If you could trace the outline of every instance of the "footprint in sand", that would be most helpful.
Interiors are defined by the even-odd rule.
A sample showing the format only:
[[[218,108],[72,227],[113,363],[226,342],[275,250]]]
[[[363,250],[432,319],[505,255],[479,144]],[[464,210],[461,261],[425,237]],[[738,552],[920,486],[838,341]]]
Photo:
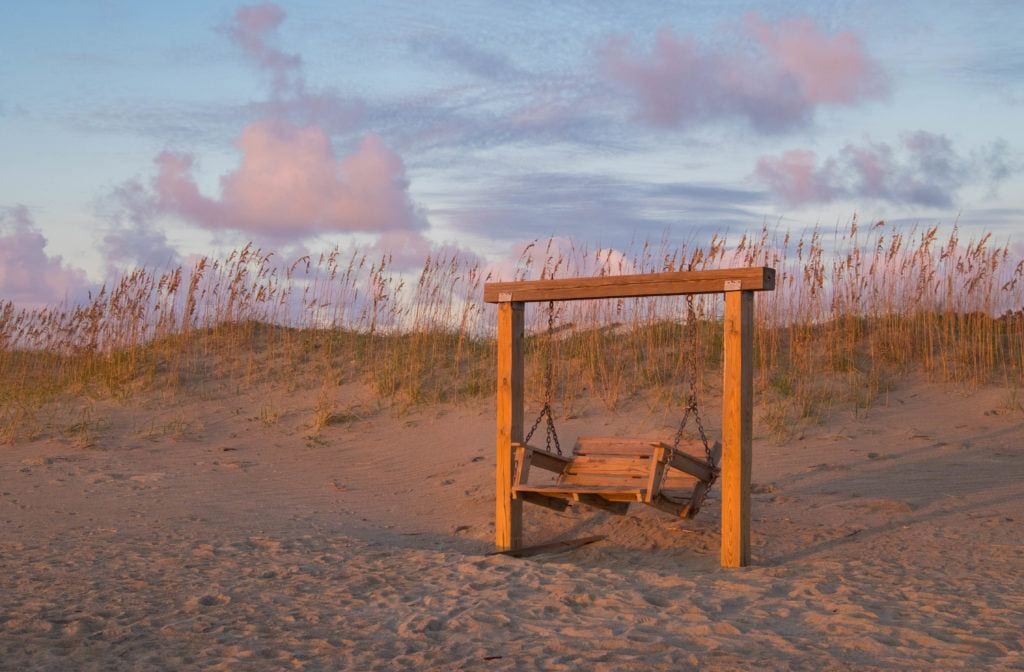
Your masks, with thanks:
[[[230,597],[224,594],[219,593],[217,594],[207,594],[191,598],[186,602],[185,607],[187,611],[195,611],[208,608],[227,605],[231,602]]]

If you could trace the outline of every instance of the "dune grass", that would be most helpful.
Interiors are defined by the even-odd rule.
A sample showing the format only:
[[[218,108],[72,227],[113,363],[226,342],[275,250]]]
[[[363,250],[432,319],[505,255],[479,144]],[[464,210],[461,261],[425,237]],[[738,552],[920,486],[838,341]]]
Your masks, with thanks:
[[[481,398],[494,391],[493,307],[481,302],[483,283],[496,278],[478,260],[453,252],[431,256],[416,272],[397,272],[388,256],[373,257],[355,248],[281,263],[273,253],[248,246],[222,259],[200,259],[193,267],[165,270],[135,269],[102,289],[84,305],[27,309],[0,301],[0,442],[32,437],[40,408],[63,395],[127,398],[141,391],[158,390],[169,401],[192,394],[231,395],[259,382],[326,390],[349,381],[365,384],[380,400],[403,405]],[[767,229],[731,241],[717,234],[704,244],[644,241],[617,252],[558,239],[528,246],[504,279],[633,273],[767,265],[778,269],[776,292],[758,294],[756,346],[758,395],[767,403],[764,417],[780,434],[800,419],[813,420],[838,404],[856,412],[868,407],[898,379],[911,373],[967,387],[996,382],[1016,393],[1021,381],[1024,346],[1024,263],[986,233],[965,242],[957,228],[940,237],[938,227],[909,230],[879,222],[864,228],[855,218],[842,228],[794,233]],[[535,400],[542,392],[542,360],[549,351],[555,366],[557,409],[568,414],[582,398],[597,398],[610,408],[641,392],[678,405],[688,383],[689,358],[696,359],[699,391],[713,390],[721,355],[721,296],[698,296],[690,304],[682,297],[556,303],[555,334],[548,339],[546,305],[530,305],[527,351],[529,393]],[[326,402],[310,410],[316,431],[338,420]]]

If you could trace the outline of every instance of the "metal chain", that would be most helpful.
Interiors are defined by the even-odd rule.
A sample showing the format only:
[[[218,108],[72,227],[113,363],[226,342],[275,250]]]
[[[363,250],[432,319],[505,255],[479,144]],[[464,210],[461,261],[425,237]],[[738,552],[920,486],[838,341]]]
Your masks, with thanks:
[[[711,477],[704,491],[700,501],[696,503],[697,507],[701,506],[711,487],[717,479],[717,467],[699,410],[696,391],[697,381],[697,322],[693,296],[686,296],[687,312],[688,334],[691,345],[689,351],[694,354],[689,358],[687,375],[689,379],[689,390],[686,401],[686,405],[683,416],[675,434],[669,458],[677,451],[682,440],[684,432],[691,415],[693,416],[699,437],[704,447],[706,461],[711,468]]]
[[[546,418],[546,438],[545,447],[547,452],[551,452],[551,447],[553,443],[557,455],[562,455],[562,452],[554,423],[552,403],[553,399],[553,358],[552,354],[553,346],[555,310],[553,301],[548,302],[548,316],[547,341],[545,351],[545,378],[544,382],[545,390],[545,401],[541,410],[524,440],[524,445],[528,443],[539,426],[542,419]]]

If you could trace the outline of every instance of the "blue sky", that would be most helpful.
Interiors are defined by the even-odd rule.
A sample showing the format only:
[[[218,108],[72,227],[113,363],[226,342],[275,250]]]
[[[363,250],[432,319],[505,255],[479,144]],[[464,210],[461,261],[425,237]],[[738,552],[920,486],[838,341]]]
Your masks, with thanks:
[[[714,230],[735,233],[777,222],[795,228],[846,221],[850,216],[910,224],[953,224],[1019,240],[1024,210],[1024,50],[1019,43],[1024,7],[1020,2],[688,2],[684,3],[296,2],[250,5],[216,2],[38,2],[6,13],[0,38],[0,298],[53,299],[86,276],[91,283],[128,264],[164,264],[254,241],[291,254],[350,242],[403,248],[411,259],[438,244],[454,244],[488,258],[500,258],[524,240],[557,234],[615,247],[637,237],[688,239]],[[55,280],[42,288],[31,276],[42,268]]]

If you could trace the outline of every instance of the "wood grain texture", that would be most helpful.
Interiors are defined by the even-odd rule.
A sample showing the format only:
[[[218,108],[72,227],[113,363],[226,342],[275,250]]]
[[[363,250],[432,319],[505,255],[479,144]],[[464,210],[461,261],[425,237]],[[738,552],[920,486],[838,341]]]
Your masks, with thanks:
[[[556,300],[572,300],[715,293],[737,290],[752,291],[762,291],[773,290],[775,285],[775,270],[768,267],[721,269],[702,271],[684,271],[646,274],[572,278],[526,281],[486,283],[484,289],[484,301],[489,303],[518,302],[534,302]]]
[[[521,447],[530,453],[531,465],[535,467],[556,473],[562,473],[567,464],[571,462],[571,458],[565,456],[549,453],[546,450],[527,445],[517,443],[512,446],[517,449]]]
[[[512,550],[522,546],[522,501],[513,497],[514,459],[512,443],[522,443],[523,419],[523,348],[524,312],[522,303],[504,303],[498,306],[496,448],[495,491],[495,545],[498,550]]]
[[[751,291],[726,292],[724,320],[723,423],[722,441],[723,453],[721,468],[722,508],[721,515],[722,521],[721,564],[724,568],[747,566],[750,562],[750,486],[752,461],[753,383],[753,342],[754,296]]]

